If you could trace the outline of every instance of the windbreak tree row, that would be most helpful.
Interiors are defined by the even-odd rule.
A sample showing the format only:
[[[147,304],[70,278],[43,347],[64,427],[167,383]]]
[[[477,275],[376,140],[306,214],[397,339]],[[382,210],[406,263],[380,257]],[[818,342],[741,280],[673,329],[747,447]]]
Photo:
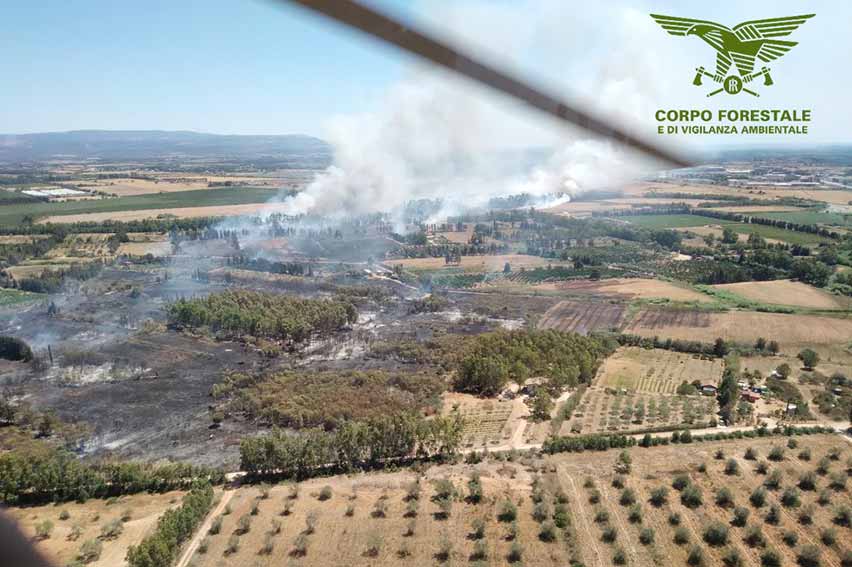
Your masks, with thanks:
[[[456,454],[462,441],[463,421],[458,415],[423,419],[407,413],[371,419],[363,422],[347,422],[333,432],[314,429],[294,435],[277,429],[267,435],[244,438],[240,445],[241,469],[253,476],[268,476],[303,479],[319,475],[363,469],[374,469],[416,458],[446,458]]]

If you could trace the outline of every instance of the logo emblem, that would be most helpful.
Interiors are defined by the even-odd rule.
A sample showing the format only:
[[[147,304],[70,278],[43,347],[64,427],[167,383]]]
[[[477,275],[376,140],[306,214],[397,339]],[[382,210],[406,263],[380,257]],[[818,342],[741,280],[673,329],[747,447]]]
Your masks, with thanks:
[[[739,24],[731,28],[709,21],[650,14],[669,34],[677,36],[697,36],[717,51],[715,73],[710,73],[702,65],[697,68],[692,84],[702,87],[702,78],[706,77],[721,86],[708,93],[708,97],[724,92],[733,95],[745,92],[759,98],[757,91],[745,86],[762,76],[764,80],[763,85],[768,87],[774,84],[768,66],[761,64],[760,70],[755,70],[756,60],[766,63],[779,59],[798,43],[775,38],[788,36],[815,14],[750,21]]]

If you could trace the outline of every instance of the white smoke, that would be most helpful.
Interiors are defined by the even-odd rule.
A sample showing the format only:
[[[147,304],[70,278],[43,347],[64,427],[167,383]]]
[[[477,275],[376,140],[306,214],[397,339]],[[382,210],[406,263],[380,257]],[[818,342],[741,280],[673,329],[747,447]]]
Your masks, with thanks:
[[[288,214],[314,213],[322,215],[355,214],[394,210],[412,199],[441,198],[445,206],[442,215],[453,214],[469,206],[485,204],[490,197],[521,193],[535,195],[562,194],[562,202],[584,191],[613,187],[647,171],[647,165],[608,142],[592,139],[584,133],[570,130],[468,82],[438,70],[417,68],[405,79],[393,86],[379,102],[375,111],[330,119],[326,137],[335,150],[334,163],[301,193],[284,202]],[[541,41],[538,31],[546,31],[552,51],[570,53],[583,43],[572,33],[555,34],[554,19],[573,17],[574,8],[553,0],[527,2],[514,8],[503,5],[495,11],[493,3],[469,2],[461,12],[446,16],[451,29],[459,13],[478,30],[474,42],[479,45],[501,46],[511,36],[512,54],[524,53],[528,46]],[[596,76],[583,75],[583,81],[593,80],[600,105],[623,114],[640,115],[648,108],[647,94],[635,85],[646,84],[648,67],[627,65],[631,53],[621,49],[602,52]],[[614,34],[633,37],[633,28],[641,23],[634,9],[618,10]],[[544,143],[552,148],[544,162],[531,166],[517,149]],[[572,77],[563,77],[554,84],[572,83]],[[580,67],[566,72],[581,73]],[[519,26],[506,25],[514,19]],[[490,17],[496,26],[487,25]]]

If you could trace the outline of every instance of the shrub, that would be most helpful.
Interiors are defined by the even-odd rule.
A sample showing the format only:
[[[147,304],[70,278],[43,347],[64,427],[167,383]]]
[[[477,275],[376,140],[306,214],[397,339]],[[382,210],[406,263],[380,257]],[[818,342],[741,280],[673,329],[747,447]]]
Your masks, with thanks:
[[[558,528],[563,529],[567,528],[570,524],[570,516],[567,507],[563,504],[559,503],[554,508],[553,518],[554,522]]]
[[[628,520],[632,523],[637,524],[642,523],[642,515],[643,517],[641,506],[638,504],[634,504],[630,509],[628,515]]]
[[[266,534],[264,538],[264,542],[259,551],[259,554],[264,555],[271,555],[274,550],[274,545],[275,545],[273,537],[269,534]]]
[[[407,544],[403,543],[398,550],[396,554],[401,559],[405,559],[411,556],[412,553]]]
[[[470,536],[473,539],[478,540],[484,538],[485,535],[486,525],[484,520],[480,518],[475,518],[472,522],[472,530]]]
[[[738,462],[734,458],[727,460],[724,471],[726,475],[738,475],[740,471]]]
[[[410,520],[407,524],[403,534],[404,537],[410,537],[414,535],[416,530],[416,521],[412,520]]]
[[[351,504],[348,504],[345,510],[344,515],[347,517],[353,517],[354,515],[355,509],[354,505],[350,503]]]
[[[318,495],[318,500],[325,501],[331,499],[333,494],[333,490],[330,486],[326,485],[327,486],[323,486]]]
[[[852,510],[849,506],[845,505],[840,505],[835,509],[834,514],[832,521],[836,524],[845,527],[850,527],[852,524]]]
[[[614,565],[625,565],[627,562],[627,557],[625,552],[622,547],[617,547],[613,553],[612,561]]]
[[[539,533],[539,540],[546,542],[552,542],[556,540],[556,527],[552,521],[547,521],[542,524]]]
[[[799,511],[798,518],[800,523],[804,525],[809,525],[813,523],[813,514],[814,512],[813,505],[808,504]]]
[[[805,472],[799,477],[798,487],[803,490],[811,491],[816,489],[816,482],[817,484],[816,474],[813,472]]]
[[[386,500],[378,499],[374,504],[371,514],[372,518],[385,518],[387,514],[387,508],[388,506]],[[444,500],[439,502],[445,502]]]
[[[798,543],[798,535],[795,531],[791,530],[785,530],[782,535],[782,541],[789,547],[794,548]]]
[[[132,518],[132,512],[130,509],[126,509],[121,512],[120,520],[125,523],[131,520]]]
[[[774,468],[768,475],[764,481],[764,485],[771,490],[776,490],[781,487],[782,476],[782,472]]]
[[[623,489],[625,486],[625,480],[624,476],[620,475],[615,475],[611,483],[614,488]]]
[[[681,501],[684,506],[693,509],[703,505],[703,500],[701,490],[697,487],[693,485],[690,485],[681,492]]]
[[[281,516],[288,516],[292,513],[293,501],[294,500],[289,500],[285,501],[284,506],[281,512],[280,513]]]
[[[648,527],[640,529],[639,540],[643,545],[649,545],[654,542],[655,534],[653,529]]]
[[[727,567],[741,567],[743,563],[742,558],[740,554],[737,550],[733,548],[729,548],[724,552],[722,556],[722,560],[723,564]]]
[[[773,504],[770,508],[765,519],[766,523],[772,525],[776,525],[780,522],[781,516],[781,512],[778,506]]]
[[[479,540],[474,543],[473,553],[469,556],[471,561],[482,562],[486,561],[488,557],[488,548],[487,543],[483,540]]]
[[[42,540],[49,539],[51,535],[54,528],[54,525],[52,521],[48,519],[46,519],[36,524],[35,529],[36,538]]]
[[[732,521],[732,525],[739,527],[744,527],[747,523],[750,513],[749,509],[742,507],[737,507],[734,511],[734,515]]]
[[[505,539],[508,541],[515,541],[519,533],[519,527],[516,521],[512,521],[509,526],[506,532]]]
[[[797,555],[797,563],[802,567],[818,567],[821,563],[820,557],[821,553],[818,547],[809,544],[801,547]]]
[[[300,491],[299,485],[297,484],[292,484],[289,489],[287,498],[290,500],[294,500],[298,499]]]
[[[601,538],[603,542],[610,543],[614,543],[617,539],[617,533],[615,529],[610,526],[606,526],[602,532]]]
[[[693,545],[688,555],[687,560],[688,565],[695,567],[702,567],[705,563],[703,550],[697,545]]]
[[[251,527],[251,515],[244,515],[239,518],[237,525],[236,533],[239,535],[243,535],[249,532]]]
[[[674,534],[673,541],[678,545],[684,545],[690,542],[690,534],[689,530],[684,527],[679,527],[675,529]]]
[[[212,523],[210,527],[208,533],[212,535],[216,535],[220,533],[223,521],[222,515],[215,518]]]
[[[756,465],[755,470],[757,474],[764,475],[768,473],[769,468],[766,462],[761,462]]]
[[[70,541],[77,541],[83,532],[83,527],[78,523],[76,523],[71,526],[71,529],[67,538]]]
[[[202,554],[206,554],[209,548],[209,545],[210,541],[208,537],[204,537],[199,543],[198,549],[198,553]]]
[[[630,488],[625,488],[622,492],[619,499],[619,503],[623,506],[630,506],[636,502],[636,495],[634,490]]]
[[[713,546],[721,546],[727,544],[728,538],[728,528],[720,522],[713,522],[704,529],[703,536],[704,541]]]
[[[800,506],[801,502],[799,491],[795,488],[791,487],[786,489],[785,489],[781,497],[781,501],[784,506],[790,508],[794,508]]]
[[[761,553],[760,558],[762,567],[781,567],[781,557],[779,553],[773,549],[766,549]]]
[[[840,553],[841,561],[841,567],[852,567],[852,550],[846,549],[848,550],[844,550]]]
[[[828,546],[832,546],[836,543],[837,539],[837,532],[835,528],[828,527],[821,530],[820,534],[820,538],[824,545]]]
[[[717,460],[721,460],[725,458],[725,454],[724,449],[721,448],[717,449],[713,457]]]
[[[548,505],[544,502],[538,502],[533,508],[532,515],[533,519],[539,523],[544,522],[550,515],[550,510]]]
[[[691,482],[688,475],[682,474],[676,476],[673,480],[672,485],[675,490],[682,491],[691,484]]]
[[[259,514],[259,505],[256,501],[254,502],[253,502],[250,508],[250,514],[251,516],[255,516]]]
[[[657,487],[651,491],[651,494],[649,500],[652,505],[659,508],[663,506],[667,502],[668,498],[668,489],[665,487]]]
[[[766,543],[765,537],[760,527],[758,526],[750,526],[746,531],[743,538],[746,543],[751,547],[764,547]]]
[[[810,461],[812,455],[810,449],[806,448],[799,452],[798,457],[800,460],[805,461]]]
[[[60,513],[59,516],[59,520],[64,521],[68,520],[70,518],[70,514],[67,510],[63,509]]]
[[[452,507],[453,501],[448,499],[442,499],[437,501],[438,511],[434,513],[434,517],[439,520],[444,520],[448,519],[451,515],[452,511]],[[383,516],[376,516],[379,517],[385,517]]]
[[[75,558],[85,564],[91,563],[97,561],[101,555],[103,547],[101,541],[94,539],[88,540],[82,544]]]
[[[259,489],[258,499],[265,500],[269,498],[270,494],[270,488],[267,484],[262,484]]]
[[[124,528],[123,523],[119,518],[105,524],[101,527],[100,538],[104,540],[111,540],[120,536]]]
[[[308,539],[305,533],[300,533],[294,541],[293,546],[290,552],[290,555],[296,557],[303,557],[307,555],[308,547]]]
[[[717,505],[723,508],[727,508],[734,505],[734,501],[733,496],[730,490],[726,487],[721,487],[717,492],[715,497],[715,501]]]
[[[828,457],[823,457],[817,462],[816,472],[820,475],[824,476],[828,473],[830,469],[831,461]]]
[[[419,480],[415,480],[408,485],[405,498],[408,501],[415,501],[419,500],[421,492],[421,485]]]
[[[510,547],[509,553],[508,553],[506,558],[509,563],[513,564],[521,562],[523,557],[523,547],[517,541],[513,541]]]
[[[779,462],[784,460],[785,451],[783,447],[778,446],[774,446],[769,452],[768,459],[775,462]]]
[[[594,489],[590,492],[588,500],[592,504],[596,504],[600,502],[601,498],[601,494],[599,490],[595,489]]]
[[[609,514],[605,509],[600,509],[595,512],[594,521],[597,523],[607,523],[609,520]]]
[[[368,538],[368,540],[364,555],[368,557],[377,557],[380,553],[381,549],[383,545],[383,538],[378,534],[372,533]]]
[[[821,506],[826,506],[831,502],[832,494],[828,489],[824,489],[819,492],[817,499],[817,503]]]
[[[760,508],[764,506],[766,502],[767,492],[763,487],[757,487],[751,494],[749,498],[750,502],[756,508]]]
[[[306,535],[314,534],[318,520],[318,516],[315,512],[311,512],[306,515],[305,522],[305,528],[303,532]]]
[[[483,489],[479,474],[475,472],[472,476],[468,483],[468,491],[467,502],[473,504],[477,504],[481,502],[483,498]]]
[[[680,525],[681,521],[681,517],[679,513],[677,512],[671,512],[668,517],[668,523],[673,526],[677,526]]]
[[[845,472],[838,472],[830,475],[829,487],[836,491],[842,491],[846,490],[847,476]]]
[[[747,460],[756,460],[758,454],[756,450],[752,447],[748,447],[745,452],[743,457]]]
[[[505,523],[512,522],[516,520],[517,516],[517,507],[512,501],[507,499],[502,502],[499,511],[498,516],[498,520]]]

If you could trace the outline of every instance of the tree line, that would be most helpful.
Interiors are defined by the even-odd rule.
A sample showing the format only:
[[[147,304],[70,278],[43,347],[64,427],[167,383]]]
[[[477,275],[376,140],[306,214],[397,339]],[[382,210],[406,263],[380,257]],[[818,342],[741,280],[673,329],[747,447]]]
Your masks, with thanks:
[[[270,477],[303,479],[325,474],[332,474],[363,469],[374,469],[413,459],[448,458],[456,455],[462,442],[463,420],[457,415],[424,419],[412,414],[398,414],[379,417],[360,422],[346,422],[334,431],[308,430],[295,435],[277,429],[268,434],[244,438],[240,444],[241,469],[253,477]]]
[[[224,482],[224,475],[220,470],[183,463],[155,465],[132,462],[85,463],[69,452],[58,448],[44,451],[22,451],[10,452],[0,455],[0,501],[9,504],[23,505],[76,500],[83,502],[90,498],[100,498],[144,492],[160,492],[189,488],[197,480],[201,479],[217,484]]]
[[[300,343],[317,333],[330,333],[356,321],[357,309],[352,303],[338,299],[307,299],[271,293],[246,290],[228,290],[221,293],[209,295],[203,298],[179,299],[168,305],[166,309],[170,325],[180,328],[205,329],[231,337],[251,336]]]
[[[191,491],[184,496],[180,507],[168,510],[159,518],[155,531],[144,538],[138,546],[130,545],[126,557],[129,567],[160,567],[172,565],[183,543],[190,538],[199,525],[203,521],[213,504],[214,494],[212,487],[206,483],[202,485],[193,487]]]

